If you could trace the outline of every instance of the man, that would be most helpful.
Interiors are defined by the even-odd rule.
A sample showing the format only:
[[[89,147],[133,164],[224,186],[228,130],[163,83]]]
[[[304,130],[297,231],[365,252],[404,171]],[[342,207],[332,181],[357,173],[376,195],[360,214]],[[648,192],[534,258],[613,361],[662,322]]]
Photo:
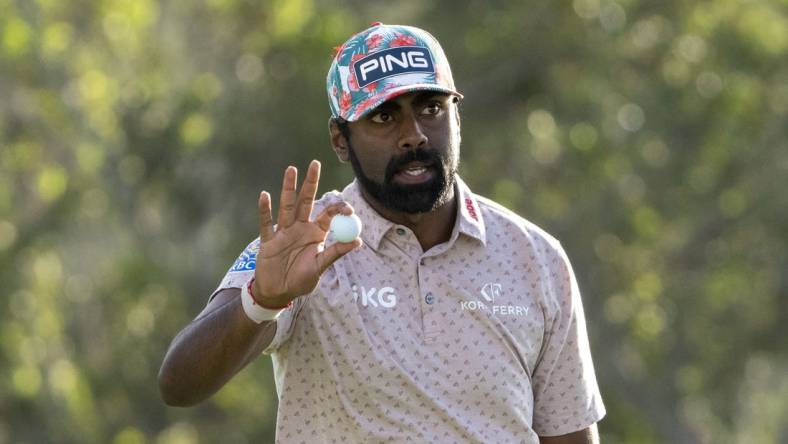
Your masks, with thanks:
[[[273,219],[270,194],[264,192],[259,196],[260,233],[231,268],[201,314],[177,336],[166,355],[159,377],[162,395],[169,405],[187,406],[207,398],[262,352],[272,356],[279,402],[277,442],[459,442],[596,443],[596,424],[605,414],[594,374],[579,291],[570,264],[559,243],[537,227],[495,203],[472,193],[458,175],[460,135],[459,99],[445,55],[435,38],[421,29],[375,23],[340,46],[326,77],[331,112],[330,139],[339,160],[351,163],[356,179],[341,192],[329,192],[316,202],[320,164],[313,160],[299,192],[294,166],[285,171],[276,226]],[[349,243],[335,242],[328,232],[332,216],[354,213],[363,221],[363,234]]]

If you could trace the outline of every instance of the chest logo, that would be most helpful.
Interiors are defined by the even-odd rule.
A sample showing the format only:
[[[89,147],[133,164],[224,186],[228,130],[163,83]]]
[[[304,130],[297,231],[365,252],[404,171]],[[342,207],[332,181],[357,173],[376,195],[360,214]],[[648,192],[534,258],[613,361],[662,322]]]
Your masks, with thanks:
[[[367,307],[367,306],[387,308],[391,308],[395,306],[397,302],[397,295],[395,291],[392,287],[384,287],[379,289],[374,287],[366,288],[363,286],[352,285],[353,301],[358,303],[359,299],[362,306]]]
[[[487,302],[494,303],[495,297],[500,296],[502,285],[498,283],[486,283],[482,288],[480,292],[481,294]]]
[[[460,301],[462,311],[486,311],[494,315],[503,316],[527,316],[530,307],[521,305],[499,304],[495,304],[495,299],[501,297],[502,293],[502,285],[498,283],[487,283],[480,289],[480,294],[483,300]]]

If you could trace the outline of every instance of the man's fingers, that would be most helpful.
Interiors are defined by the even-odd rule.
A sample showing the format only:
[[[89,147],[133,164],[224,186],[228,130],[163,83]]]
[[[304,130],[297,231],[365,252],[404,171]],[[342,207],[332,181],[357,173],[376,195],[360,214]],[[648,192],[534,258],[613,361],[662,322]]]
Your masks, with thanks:
[[[358,238],[348,243],[335,243],[325,250],[317,255],[319,273],[321,274],[339,258],[356,248],[362,245],[362,240]]]
[[[325,207],[315,220],[315,223],[324,231],[329,231],[331,219],[336,215],[339,214],[349,215],[353,213],[353,208],[347,202],[339,202]]]
[[[303,222],[308,222],[313,208],[313,204],[316,194],[318,186],[321,166],[317,160],[313,160],[310,164],[303,184],[300,191],[295,216],[296,220]]]
[[[296,201],[296,192],[297,170],[294,166],[288,166],[284,175],[280,200],[278,218],[278,228],[284,228],[289,227],[293,222],[295,217]]]
[[[258,201],[258,206],[260,222],[260,234],[261,242],[267,242],[272,238],[274,234],[272,213],[270,196],[268,192],[263,191],[260,194]]]

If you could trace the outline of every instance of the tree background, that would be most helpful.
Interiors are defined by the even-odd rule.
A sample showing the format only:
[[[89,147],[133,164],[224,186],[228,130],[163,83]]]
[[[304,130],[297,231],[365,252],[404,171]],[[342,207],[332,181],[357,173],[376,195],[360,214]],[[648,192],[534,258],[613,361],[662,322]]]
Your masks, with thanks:
[[[256,197],[261,188],[278,193],[283,169],[291,163],[303,169],[313,157],[324,162],[321,192],[342,187],[353,175],[331,152],[327,135],[328,109],[324,83],[333,48],[373,21],[412,24],[430,30],[443,44],[464,99],[461,174],[475,191],[499,201],[559,237],[572,259],[583,293],[597,372],[609,414],[599,427],[605,443],[788,443],[788,193],[788,4],[785,0],[707,1],[574,0],[387,2],[208,0],[201,2],[137,0],[0,0],[0,423],[0,443],[114,443],[271,442],[277,402],[268,357],[256,361],[209,401],[190,409],[168,408],[159,399],[155,375],[171,338],[197,314],[233,260],[256,233]]]

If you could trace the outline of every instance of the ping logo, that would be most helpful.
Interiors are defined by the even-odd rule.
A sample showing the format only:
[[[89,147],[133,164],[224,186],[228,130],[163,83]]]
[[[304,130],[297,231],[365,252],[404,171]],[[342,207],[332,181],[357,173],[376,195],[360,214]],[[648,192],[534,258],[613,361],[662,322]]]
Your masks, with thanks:
[[[363,286],[352,285],[353,297],[354,303],[361,299],[361,305],[365,307],[369,306],[376,307],[390,308],[395,306],[397,302],[397,296],[394,289],[391,287],[385,287],[378,289],[374,287],[367,289]]]
[[[354,73],[359,87],[363,87],[369,84],[385,78],[397,75],[422,72],[429,73],[435,72],[432,57],[428,49],[424,47],[403,46],[390,48],[382,51],[376,52],[358,60],[353,65]]]

